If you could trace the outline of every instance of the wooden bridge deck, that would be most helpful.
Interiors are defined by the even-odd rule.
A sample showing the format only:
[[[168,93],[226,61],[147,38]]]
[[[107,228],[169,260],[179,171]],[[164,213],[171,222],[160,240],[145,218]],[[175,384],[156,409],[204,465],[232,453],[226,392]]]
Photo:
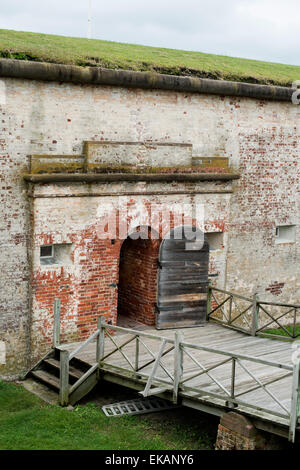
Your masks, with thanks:
[[[290,424],[293,370],[292,357],[293,350],[290,342],[251,336],[213,323],[208,323],[206,326],[179,330],[165,330],[147,329],[140,333],[138,346],[132,330],[118,332],[110,337],[106,336],[104,341],[103,364],[101,363],[101,378],[138,390],[143,390],[152,371],[155,359],[159,352],[163,337],[167,340],[165,348],[166,355],[162,357],[154,376],[153,386],[165,385],[165,391],[159,395],[172,401],[175,365],[174,344],[175,332],[179,331],[184,335],[182,352],[183,360],[182,382],[179,387],[178,394],[182,404],[214,414],[220,415],[234,406],[226,397],[230,397],[240,401],[236,409],[240,412],[256,418],[260,428],[269,430],[270,426],[277,434],[286,435]],[[95,342],[92,342],[74,356],[92,367],[97,362]],[[71,353],[78,347],[78,343],[60,346],[60,349],[66,349]],[[192,345],[203,347],[205,349],[195,349]],[[252,360],[248,360],[246,356],[251,356]],[[173,353],[167,352],[173,348]]]

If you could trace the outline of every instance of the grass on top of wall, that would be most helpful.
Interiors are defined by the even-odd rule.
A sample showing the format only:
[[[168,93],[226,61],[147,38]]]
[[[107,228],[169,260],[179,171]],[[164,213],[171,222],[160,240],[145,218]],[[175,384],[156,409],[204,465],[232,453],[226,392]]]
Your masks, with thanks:
[[[78,38],[44,34],[0,29],[0,57],[9,58],[86,66],[95,66],[114,69],[122,69],[140,71],[148,71],[176,75],[182,75],[253,83],[289,86],[296,80],[300,79],[300,66],[287,65],[275,63],[189,51],[122,43],[93,39]]]

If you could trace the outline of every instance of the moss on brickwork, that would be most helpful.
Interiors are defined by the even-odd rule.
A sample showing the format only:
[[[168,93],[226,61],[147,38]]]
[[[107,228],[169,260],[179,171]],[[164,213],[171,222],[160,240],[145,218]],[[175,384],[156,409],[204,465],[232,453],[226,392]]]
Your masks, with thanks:
[[[52,162],[46,161],[48,162],[41,162],[35,163],[34,167],[31,168],[31,174],[43,174],[66,173],[82,173],[84,169],[83,163],[73,162]]]
[[[114,164],[110,165],[106,163],[90,163],[86,164],[84,161],[85,157],[80,155],[35,155],[31,157],[31,166],[30,173],[35,175],[40,174],[63,174],[90,173],[90,172],[102,174],[169,174],[173,173],[184,174],[196,173],[217,172],[235,172],[228,164],[228,158],[217,157],[199,157],[201,164],[194,156],[192,164],[186,165],[161,166],[125,164]],[[76,159],[82,161],[73,161]]]
[[[88,172],[92,171],[93,172],[107,174],[113,173],[136,174],[172,174],[176,173],[180,174],[199,173],[211,171],[215,172],[217,168],[220,171],[224,170],[228,173],[228,167],[214,167],[207,165],[197,165],[193,166],[189,165],[182,165],[163,167],[148,166],[124,165],[111,165],[109,166],[105,164],[88,164]]]

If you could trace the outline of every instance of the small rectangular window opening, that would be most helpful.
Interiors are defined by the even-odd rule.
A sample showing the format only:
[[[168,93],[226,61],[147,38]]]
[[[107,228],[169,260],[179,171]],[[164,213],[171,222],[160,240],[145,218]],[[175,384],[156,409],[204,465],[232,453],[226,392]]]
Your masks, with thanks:
[[[48,245],[40,246],[40,261],[41,265],[63,265],[67,266],[72,265],[72,259],[71,254],[72,244],[54,244],[52,245]]]
[[[40,256],[42,259],[46,259],[53,258],[54,256],[54,249],[53,245],[49,245],[45,246],[41,246],[40,249]]]
[[[295,243],[296,239],[296,226],[294,225],[288,225],[284,226],[277,226],[276,228],[275,239],[277,244],[282,243]]]

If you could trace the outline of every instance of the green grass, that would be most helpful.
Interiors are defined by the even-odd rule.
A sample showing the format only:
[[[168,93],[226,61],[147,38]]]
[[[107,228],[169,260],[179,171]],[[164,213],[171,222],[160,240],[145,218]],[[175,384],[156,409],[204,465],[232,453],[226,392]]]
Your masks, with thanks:
[[[23,32],[0,29],[0,57],[68,64],[73,64],[83,66],[97,66],[115,69],[122,69],[142,71],[153,71],[166,74],[195,76],[246,82],[290,86],[293,81],[300,79],[300,66],[287,65],[204,53],[120,43],[107,41]]]
[[[284,331],[287,330],[292,336],[293,334],[293,326],[285,326],[285,329],[281,328],[264,330],[261,332],[274,335],[287,337],[291,338],[286,331]],[[300,337],[300,325],[297,325],[295,329],[295,335],[296,337]]]
[[[171,423],[166,419],[153,420],[138,416],[131,416],[115,418],[107,418],[96,404],[90,403],[84,406],[76,406],[72,412],[55,405],[48,405],[19,385],[4,382],[0,381],[0,450],[170,450],[174,449],[183,450],[205,449],[213,448],[214,436],[202,431],[201,434],[188,422],[183,426],[178,423]]]

